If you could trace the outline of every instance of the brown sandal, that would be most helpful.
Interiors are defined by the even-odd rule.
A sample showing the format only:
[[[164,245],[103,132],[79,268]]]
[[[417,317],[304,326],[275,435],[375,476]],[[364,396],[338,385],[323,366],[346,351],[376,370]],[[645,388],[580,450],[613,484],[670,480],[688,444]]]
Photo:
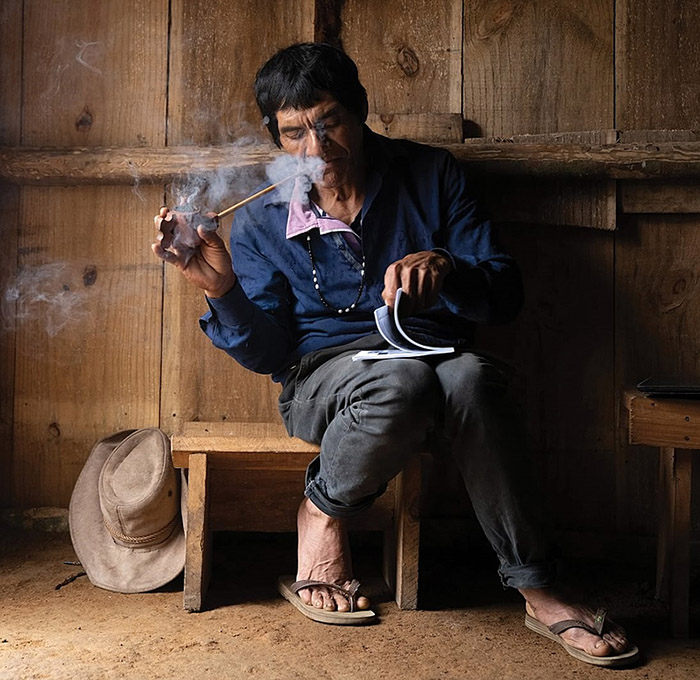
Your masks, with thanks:
[[[629,645],[627,650],[621,654],[612,656],[595,656],[569,644],[561,637],[561,633],[572,628],[580,628],[600,637],[606,631],[606,619],[607,613],[605,609],[599,609],[595,615],[593,626],[579,620],[563,620],[548,626],[542,623],[526,612],[525,621],[526,627],[543,636],[558,642],[571,656],[587,663],[599,666],[614,667],[633,664],[639,657],[639,649],[634,645]],[[609,619],[607,623],[613,623]]]
[[[357,604],[358,592],[360,585],[359,581],[353,580],[348,588],[344,588],[336,584],[312,580],[302,580],[296,581],[290,575],[278,578],[277,588],[281,595],[297,608],[302,614],[315,621],[328,624],[347,625],[359,625],[373,622],[376,618],[376,614],[371,610],[357,610]],[[315,586],[327,588],[341,593],[350,602],[350,612],[332,611],[317,608],[304,602],[297,593],[302,589]]]

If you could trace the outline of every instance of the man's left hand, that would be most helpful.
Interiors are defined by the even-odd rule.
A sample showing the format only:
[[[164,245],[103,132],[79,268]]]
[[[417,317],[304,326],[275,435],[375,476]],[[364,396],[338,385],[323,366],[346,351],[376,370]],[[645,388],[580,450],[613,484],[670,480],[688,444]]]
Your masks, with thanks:
[[[422,311],[434,305],[441,290],[445,278],[452,268],[451,262],[444,254],[433,251],[420,251],[408,255],[390,265],[386,271],[384,279],[384,288],[382,296],[386,304],[393,309],[397,289],[402,287],[403,293],[407,296],[406,311],[408,315]],[[404,305],[402,301],[402,311]]]

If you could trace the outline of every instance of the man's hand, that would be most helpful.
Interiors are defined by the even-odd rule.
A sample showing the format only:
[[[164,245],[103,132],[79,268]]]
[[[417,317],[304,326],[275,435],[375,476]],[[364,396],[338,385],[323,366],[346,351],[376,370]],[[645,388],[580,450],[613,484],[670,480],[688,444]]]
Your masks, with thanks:
[[[160,241],[153,243],[151,247],[154,253],[160,258],[176,267],[182,272],[186,279],[205,292],[208,298],[216,298],[225,295],[236,284],[236,277],[233,270],[230,256],[223,241],[216,232],[206,229],[200,225],[197,229],[197,234],[202,241],[192,253],[178,252],[176,248],[166,250]],[[158,226],[158,220],[167,216],[167,210],[163,209],[155,219]],[[212,217],[213,213],[206,216]]]
[[[386,304],[393,308],[397,289],[401,287],[407,296],[406,305],[406,311],[408,315],[422,311],[434,305],[441,290],[445,278],[452,268],[450,260],[443,254],[433,251],[422,251],[408,255],[389,266],[386,271],[384,279],[384,288],[382,296]],[[403,311],[404,302],[401,305]]]

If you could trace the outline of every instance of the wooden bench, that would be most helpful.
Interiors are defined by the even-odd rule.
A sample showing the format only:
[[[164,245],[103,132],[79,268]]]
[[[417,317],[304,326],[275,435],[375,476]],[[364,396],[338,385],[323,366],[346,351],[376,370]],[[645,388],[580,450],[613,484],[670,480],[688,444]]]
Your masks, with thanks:
[[[207,590],[210,571],[211,532],[217,530],[269,532],[296,532],[296,512],[303,495],[305,470],[308,464],[318,453],[318,447],[288,436],[282,424],[260,423],[193,422],[185,424],[181,433],[171,437],[173,463],[176,468],[188,469],[188,493],[184,607],[189,611],[201,611]],[[421,477],[420,459],[416,457],[389,485],[387,490],[368,512],[350,524],[351,529],[383,530],[384,536],[383,575],[400,609],[413,609],[417,607],[419,532],[419,512]]]
[[[629,443],[660,447],[659,488],[659,520],[657,553],[656,598],[669,601],[672,635],[687,638],[689,633],[689,600],[692,458],[700,449],[700,400],[662,397],[658,398],[647,396],[635,390],[625,392],[625,402],[629,415]]]

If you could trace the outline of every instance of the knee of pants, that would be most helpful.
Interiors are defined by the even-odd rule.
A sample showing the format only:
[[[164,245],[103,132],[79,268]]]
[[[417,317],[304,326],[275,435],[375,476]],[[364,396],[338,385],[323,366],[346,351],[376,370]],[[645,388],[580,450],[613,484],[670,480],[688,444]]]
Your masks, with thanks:
[[[464,354],[439,364],[436,370],[445,399],[447,416],[451,415],[462,419],[469,418],[474,412],[504,405],[508,400],[508,388],[506,378],[500,370],[485,359],[473,354]]]
[[[368,382],[363,386],[362,393],[363,410],[366,421],[382,422],[384,430],[401,432],[418,428],[425,428],[432,424],[440,398],[440,388],[438,379],[433,368],[421,361],[413,359],[393,359],[379,362],[372,367]]]

